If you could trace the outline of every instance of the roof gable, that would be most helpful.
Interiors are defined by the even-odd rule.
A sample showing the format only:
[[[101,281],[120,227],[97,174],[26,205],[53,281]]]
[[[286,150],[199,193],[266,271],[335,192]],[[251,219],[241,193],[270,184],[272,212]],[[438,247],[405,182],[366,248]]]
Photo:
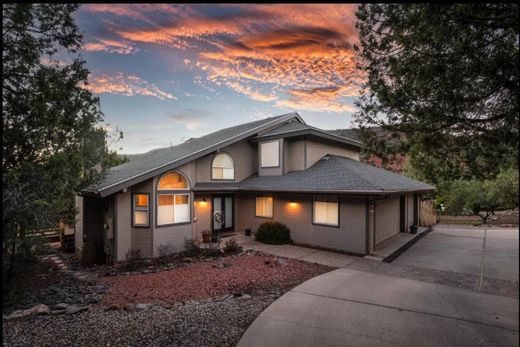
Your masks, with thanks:
[[[210,153],[218,149],[259,133],[260,132],[292,119],[296,119],[303,122],[300,116],[296,113],[291,113],[283,115],[268,118],[223,129],[178,145],[173,147],[163,148],[154,150],[135,157],[131,161],[121,165],[111,168],[103,180],[90,186],[83,190],[83,193],[98,194],[102,197],[107,196],[127,187],[143,181],[160,173],[182,165],[188,162]]]

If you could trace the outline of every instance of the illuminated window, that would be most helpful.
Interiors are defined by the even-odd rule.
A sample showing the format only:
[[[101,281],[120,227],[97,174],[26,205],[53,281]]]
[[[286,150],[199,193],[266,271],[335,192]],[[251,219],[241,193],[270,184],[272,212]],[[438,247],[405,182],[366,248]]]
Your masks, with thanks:
[[[279,141],[274,141],[261,143],[260,147],[261,155],[261,167],[277,167],[280,165],[279,158]]]
[[[234,180],[234,163],[230,155],[224,153],[220,153],[215,156],[212,163],[212,179],[230,180]]]
[[[145,226],[149,226],[149,194],[133,194],[133,213],[132,222],[133,226],[137,226],[139,227]]]
[[[337,196],[315,196],[313,203],[313,224],[321,224],[331,226],[339,226],[339,204]]]
[[[176,172],[171,172],[162,176],[159,181],[158,186],[158,190],[171,190],[188,189],[189,185],[187,181],[184,176]]]
[[[169,225],[179,223],[185,223],[190,221],[190,199],[189,186],[188,182],[184,176],[176,172],[171,172],[162,176],[159,180],[157,190],[158,188],[157,201],[157,225],[160,226]]]
[[[256,201],[255,216],[258,217],[272,218],[273,216],[273,197],[271,196],[258,196],[257,198],[256,196]]]

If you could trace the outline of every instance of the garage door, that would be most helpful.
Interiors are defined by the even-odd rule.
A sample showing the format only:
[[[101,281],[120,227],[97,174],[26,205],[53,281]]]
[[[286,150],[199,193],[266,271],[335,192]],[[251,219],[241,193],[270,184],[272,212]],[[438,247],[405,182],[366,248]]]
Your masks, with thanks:
[[[375,242],[376,246],[383,241],[396,234],[399,233],[399,225],[400,219],[399,208],[400,210],[399,202],[399,198],[394,198],[390,199],[381,200],[377,201],[375,211]]]

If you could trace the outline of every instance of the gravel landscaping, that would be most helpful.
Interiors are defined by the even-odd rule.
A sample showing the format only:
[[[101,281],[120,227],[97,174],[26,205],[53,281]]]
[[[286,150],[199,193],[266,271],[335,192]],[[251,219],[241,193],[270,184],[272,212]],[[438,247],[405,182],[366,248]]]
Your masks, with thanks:
[[[226,294],[254,293],[267,289],[276,289],[287,290],[306,280],[332,269],[324,266],[291,259],[284,259],[250,253],[235,257],[227,257],[209,261],[196,262],[188,266],[161,272],[128,276],[107,277],[102,280],[110,288],[103,300],[104,305],[131,303],[171,304],[188,300],[197,300],[220,296]]]
[[[236,256],[201,259],[184,258],[181,264],[175,264],[173,269],[166,268],[147,270],[134,274],[116,272],[93,281],[78,281],[67,273],[51,271],[52,275],[49,279],[50,286],[44,286],[25,295],[30,298],[21,308],[25,308],[38,301],[49,304],[49,310],[21,318],[3,319],[4,346],[84,346],[113,345],[136,346],[140,345],[155,346],[234,346],[247,328],[263,310],[281,295],[295,286],[332,268],[291,259],[279,258],[255,252],[244,252]],[[86,306],[77,307],[67,304],[79,301],[85,304],[94,294],[96,298]],[[61,300],[68,303],[55,303]]]
[[[43,315],[5,322],[3,326],[4,346],[11,346],[234,346],[248,327],[259,314],[277,298],[279,294],[264,294],[247,298],[232,297],[220,302],[200,303],[191,303],[168,309],[159,306],[143,311],[105,311],[99,308],[73,315]]]

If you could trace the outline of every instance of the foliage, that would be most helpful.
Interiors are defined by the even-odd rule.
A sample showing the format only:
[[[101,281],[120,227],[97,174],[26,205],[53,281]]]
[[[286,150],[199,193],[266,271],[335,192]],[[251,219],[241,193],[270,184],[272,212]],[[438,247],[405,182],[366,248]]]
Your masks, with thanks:
[[[162,244],[158,246],[158,253],[160,258],[167,257],[168,257],[176,253],[176,248],[174,244],[172,243],[168,243],[166,244]]]
[[[242,251],[242,247],[238,245],[238,244],[235,239],[231,238],[225,242],[225,245],[223,249],[224,253],[229,254],[233,254],[238,253]]]
[[[518,181],[519,177],[517,170],[511,168],[503,171],[493,180],[458,180],[444,184],[440,188],[440,193],[444,199],[446,207],[446,214],[459,215],[466,211],[479,216],[486,222],[488,217],[497,209],[509,209],[518,207],[518,194],[519,185]]]
[[[143,259],[142,254],[140,249],[129,249],[126,253],[125,255],[126,261],[121,267],[122,270],[127,271],[134,271],[141,267],[143,264]]]
[[[108,150],[106,144],[106,132],[97,126],[103,119],[98,99],[81,86],[87,83],[88,70],[77,52],[81,45],[82,37],[73,19],[73,13],[79,5],[61,4],[11,4],[2,4],[3,16],[2,40],[3,68],[2,94],[3,109],[2,165],[3,169],[3,249],[4,291],[15,271],[15,263],[18,252],[29,240],[24,236],[27,231],[56,226],[60,218],[65,218],[69,223],[74,217],[74,196],[77,191],[101,177],[108,167],[122,162],[118,155]]]
[[[258,228],[255,234],[255,240],[265,243],[270,244],[283,244],[291,242],[290,235],[290,229],[285,225],[281,223],[277,222],[263,222]]]
[[[388,153],[409,153],[411,166],[428,181],[435,184],[452,179],[492,179],[502,167],[517,166],[519,111],[518,107],[519,79],[518,66],[519,4],[362,4],[357,11],[360,46],[355,48],[360,52],[360,68],[366,73],[367,81],[358,105],[360,111],[354,116],[360,128],[369,152],[385,159]],[[384,130],[375,132],[370,129]]]
[[[184,254],[189,257],[198,256],[201,252],[201,250],[199,242],[195,239],[188,239],[187,237],[184,241],[184,247],[185,249]]]

